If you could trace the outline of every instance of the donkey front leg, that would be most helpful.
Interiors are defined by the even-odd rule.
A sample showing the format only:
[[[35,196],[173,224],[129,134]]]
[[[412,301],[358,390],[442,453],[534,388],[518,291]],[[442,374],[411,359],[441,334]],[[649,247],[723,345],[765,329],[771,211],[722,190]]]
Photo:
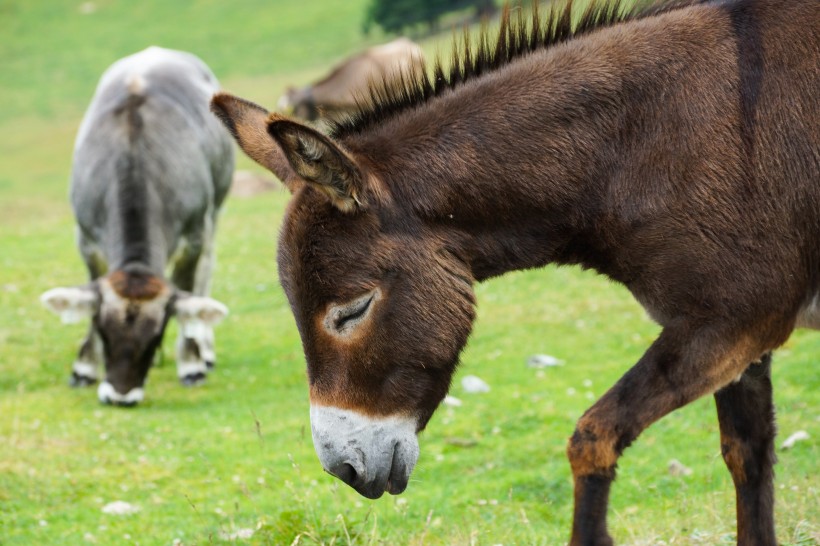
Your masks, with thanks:
[[[83,387],[95,384],[98,380],[98,371],[103,363],[103,350],[101,340],[92,323],[86,336],[80,347],[77,358],[74,362],[72,368],[72,372],[69,381],[70,386],[75,387]]]
[[[766,354],[759,363],[752,364],[738,380],[715,393],[721,436],[721,451],[732,476],[736,490],[737,528],[737,544],[743,546],[776,546],[773,512],[774,499],[773,480],[773,466],[776,459],[774,451],[774,440],[776,432],[772,395],[771,372],[771,354]]]
[[[753,361],[757,360],[763,351],[747,336],[732,339],[708,328],[667,327],[635,366],[631,369],[594,405],[580,419],[567,448],[575,484],[573,525],[570,546],[611,546],[613,542],[607,530],[606,517],[610,486],[614,479],[617,459],[645,428],[670,412],[706,394],[714,392],[731,382]]]

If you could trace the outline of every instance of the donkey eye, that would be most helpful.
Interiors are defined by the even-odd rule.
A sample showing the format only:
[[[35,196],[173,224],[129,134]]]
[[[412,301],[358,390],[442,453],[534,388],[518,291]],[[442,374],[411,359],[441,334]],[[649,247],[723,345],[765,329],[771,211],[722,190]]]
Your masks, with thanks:
[[[346,334],[364,319],[370,309],[375,298],[375,293],[371,293],[350,303],[333,308],[330,313],[325,325],[337,333]]]
[[[342,310],[335,323],[337,330],[340,330],[353,325],[361,319],[362,319],[371,306],[373,299],[372,295],[363,301],[360,301],[353,304],[349,308]]]

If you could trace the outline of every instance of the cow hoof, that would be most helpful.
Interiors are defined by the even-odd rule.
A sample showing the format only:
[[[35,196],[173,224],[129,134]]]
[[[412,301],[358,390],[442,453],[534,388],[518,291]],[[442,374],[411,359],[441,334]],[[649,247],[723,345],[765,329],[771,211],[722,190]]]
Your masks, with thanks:
[[[77,374],[76,372],[72,372],[69,381],[69,385],[74,388],[91,386],[97,383],[97,379],[93,377],[86,376]]]
[[[121,400],[119,401],[115,401],[109,398],[106,398],[100,401],[106,405],[108,405],[126,408],[132,408],[137,406],[138,401],[125,401]]]
[[[192,386],[196,386],[204,382],[206,378],[206,374],[203,372],[198,372],[189,374],[180,378],[180,382],[185,386],[191,387]]]

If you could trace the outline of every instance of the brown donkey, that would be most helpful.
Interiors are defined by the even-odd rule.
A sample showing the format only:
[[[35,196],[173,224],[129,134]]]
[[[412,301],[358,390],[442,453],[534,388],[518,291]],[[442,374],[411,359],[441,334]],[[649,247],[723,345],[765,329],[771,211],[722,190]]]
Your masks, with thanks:
[[[473,283],[510,271],[558,263],[592,268],[625,285],[664,330],[639,361],[579,421],[567,448],[575,483],[575,509],[571,545],[610,545],[605,514],[618,456],[654,421],[702,396],[713,393],[717,403],[723,456],[736,485],[739,545],[776,545],[773,518],[773,414],[769,353],[786,341],[794,327],[820,327],[820,1],[725,0],[709,2],[682,2],[623,12],[614,4],[594,4],[573,28],[569,6],[528,24],[505,18],[495,47],[484,37],[460,50],[452,69],[414,74],[373,88],[372,99],[353,120],[336,125],[330,137],[229,95],[218,95],[211,105],[252,159],[274,167],[283,152],[300,181],[287,211],[279,245],[279,273],[301,334],[308,367],[314,445],[324,467],[368,498],[403,492],[418,456],[417,435],[445,395],[474,318]]]

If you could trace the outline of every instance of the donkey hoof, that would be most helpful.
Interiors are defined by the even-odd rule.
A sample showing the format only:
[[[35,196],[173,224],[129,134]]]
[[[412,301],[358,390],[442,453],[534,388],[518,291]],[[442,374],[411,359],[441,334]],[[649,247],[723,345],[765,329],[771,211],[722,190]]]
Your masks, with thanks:
[[[77,374],[76,372],[72,372],[69,381],[69,385],[74,388],[91,386],[97,383],[97,378]]]
[[[198,385],[204,382],[206,378],[206,374],[203,372],[197,372],[180,377],[180,381],[182,385],[189,387]]]

